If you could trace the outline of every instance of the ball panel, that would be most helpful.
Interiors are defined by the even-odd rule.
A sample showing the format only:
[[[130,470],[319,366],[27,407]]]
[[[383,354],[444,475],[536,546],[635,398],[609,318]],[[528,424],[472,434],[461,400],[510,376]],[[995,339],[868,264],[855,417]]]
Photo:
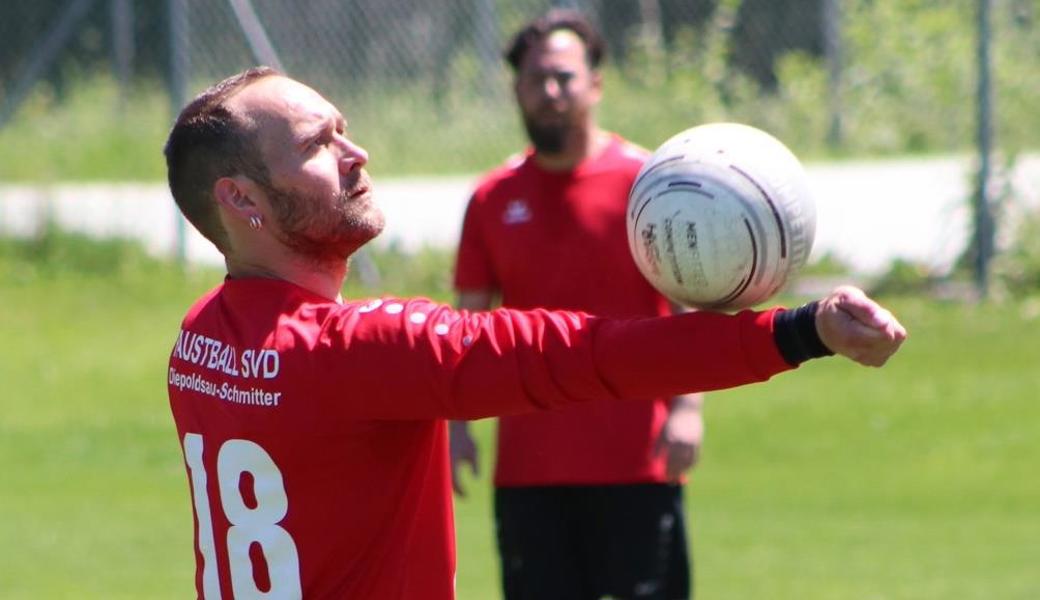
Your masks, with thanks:
[[[642,248],[635,251],[643,257],[637,263],[649,279],[661,281],[667,295],[684,303],[704,303],[720,297],[739,296],[753,282],[762,283],[758,265],[768,260],[762,253],[755,239],[766,235],[762,215],[756,213],[755,206],[744,201],[741,196],[750,193],[748,185],[719,167],[705,165],[694,173],[681,173],[682,179],[670,177],[669,173],[644,187],[644,197],[634,203],[636,211],[632,223],[635,228],[628,237],[642,242]],[[747,231],[744,237],[728,235],[736,227]],[[733,188],[741,189],[741,193],[733,194]]]
[[[743,125],[728,123],[700,126],[681,132],[663,143],[643,167],[631,189],[627,216],[629,245],[639,270],[663,293],[679,303],[700,307],[735,309],[753,305],[770,298],[807,259],[815,230],[815,208],[809,195],[807,178],[798,160],[782,143],[762,131]]]

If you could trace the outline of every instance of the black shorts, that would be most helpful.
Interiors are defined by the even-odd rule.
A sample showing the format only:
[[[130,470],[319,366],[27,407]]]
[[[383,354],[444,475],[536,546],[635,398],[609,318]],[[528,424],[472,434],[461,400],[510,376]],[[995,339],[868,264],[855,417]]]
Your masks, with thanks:
[[[691,597],[691,579],[680,486],[664,484],[636,484],[600,486],[552,486],[495,488],[495,518],[505,600],[599,600],[605,596],[619,600],[682,600]]]

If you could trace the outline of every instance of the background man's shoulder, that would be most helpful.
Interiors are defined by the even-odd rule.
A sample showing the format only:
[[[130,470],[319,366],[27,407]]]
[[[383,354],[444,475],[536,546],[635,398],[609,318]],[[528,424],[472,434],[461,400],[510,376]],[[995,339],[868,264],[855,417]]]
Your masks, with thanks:
[[[652,155],[651,151],[633,142],[627,140],[618,136],[618,154],[623,159],[637,162],[641,165]]]
[[[521,168],[525,163],[528,156],[523,153],[517,153],[507,158],[503,163],[480,176],[477,181],[473,196],[473,201],[486,202],[522,182],[523,172]]]

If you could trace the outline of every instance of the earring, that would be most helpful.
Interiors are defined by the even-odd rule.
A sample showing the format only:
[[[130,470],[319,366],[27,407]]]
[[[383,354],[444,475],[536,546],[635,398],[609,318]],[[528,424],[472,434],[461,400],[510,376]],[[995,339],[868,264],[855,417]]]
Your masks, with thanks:
[[[251,215],[249,218],[249,223],[250,227],[254,230],[259,230],[263,227],[263,222],[261,216],[257,215]]]

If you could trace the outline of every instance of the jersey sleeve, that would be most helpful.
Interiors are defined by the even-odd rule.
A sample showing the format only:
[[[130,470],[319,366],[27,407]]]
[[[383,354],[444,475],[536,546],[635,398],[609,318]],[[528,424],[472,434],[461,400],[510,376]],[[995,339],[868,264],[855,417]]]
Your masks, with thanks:
[[[327,388],[350,391],[332,412],[347,418],[394,419],[472,419],[549,409],[576,402],[625,398],[650,398],[731,387],[764,380],[791,367],[781,357],[772,338],[773,311],[728,315],[703,312],[664,317],[629,320],[602,319],[579,312],[501,309],[473,314],[423,300],[401,301],[386,299],[360,307],[346,306],[328,319],[316,354],[316,367]]]
[[[453,283],[454,288],[458,291],[475,290],[497,290],[499,285],[495,275],[487,245],[485,241],[481,217],[483,208],[478,190],[471,198],[466,210],[457,251]]]

